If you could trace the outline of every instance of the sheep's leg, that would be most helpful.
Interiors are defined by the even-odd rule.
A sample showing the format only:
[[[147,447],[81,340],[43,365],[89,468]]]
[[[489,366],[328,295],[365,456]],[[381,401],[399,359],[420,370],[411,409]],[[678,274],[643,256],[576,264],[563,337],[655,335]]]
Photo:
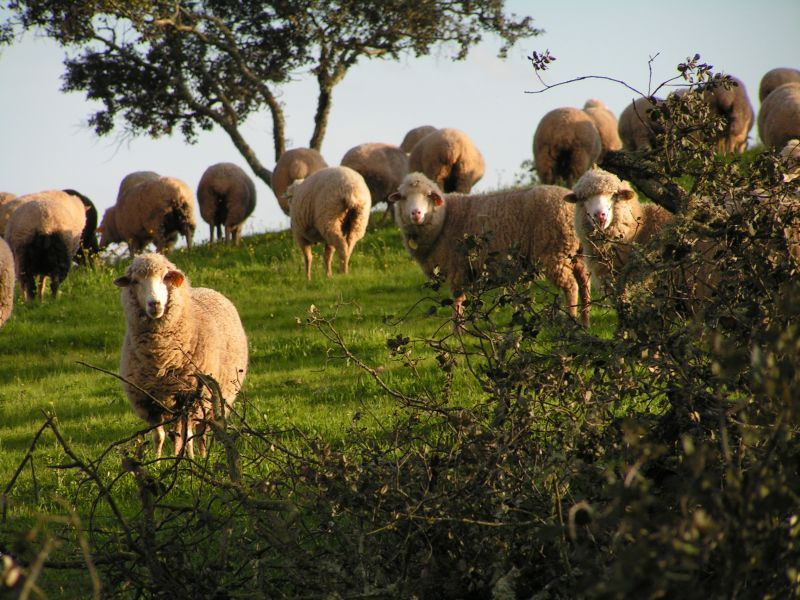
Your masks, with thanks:
[[[305,267],[305,271],[307,280],[311,280],[312,260],[313,262],[312,248],[310,244],[303,242],[301,248],[303,254]]]
[[[324,251],[324,259],[327,277],[332,277],[332,261],[334,252],[336,249],[332,244],[326,243]]]
[[[46,276],[42,275],[39,280],[38,288],[37,291],[37,295],[40,302],[43,301],[44,296],[44,292],[46,285]]]
[[[342,237],[338,237],[334,240],[333,247],[337,253],[339,258],[339,272],[343,274],[348,273],[349,269],[350,247],[348,242],[343,235]],[[329,263],[329,273],[330,271],[330,261]]]
[[[464,311],[463,304],[465,300],[465,294],[459,293],[454,295],[453,302],[453,332],[456,333],[464,329]]]
[[[153,429],[153,438],[154,450],[156,459],[160,459],[162,454],[163,446],[166,436],[166,434],[163,425],[159,425]]]
[[[579,257],[575,257],[572,271],[577,284],[580,297],[581,319],[581,323],[583,327],[588,328],[589,326],[591,305],[591,280],[589,272],[583,260]]]
[[[209,231],[210,229],[209,238],[209,244],[213,244],[215,240],[215,225],[213,224],[209,224]]]

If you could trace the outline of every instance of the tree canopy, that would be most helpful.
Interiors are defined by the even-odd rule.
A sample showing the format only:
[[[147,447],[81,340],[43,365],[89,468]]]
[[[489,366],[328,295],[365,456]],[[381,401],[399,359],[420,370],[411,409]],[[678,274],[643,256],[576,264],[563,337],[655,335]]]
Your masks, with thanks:
[[[127,135],[159,137],[179,131],[189,143],[195,141],[199,131],[222,127],[257,176],[269,183],[271,175],[242,134],[240,125],[250,116],[267,108],[271,116],[275,159],[285,150],[285,110],[279,99],[278,87],[305,73],[317,79],[318,93],[315,127],[308,146],[320,150],[332,105],[333,89],[360,59],[396,59],[405,53],[420,57],[429,54],[437,44],[452,47],[454,60],[462,60],[485,33],[494,34],[502,40],[501,57],[520,39],[540,34],[530,18],[505,14],[504,0],[342,0],[278,0],[270,2],[241,2],[237,0],[79,0],[12,0],[6,3],[6,19],[0,26],[0,42],[11,43],[24,31],[38,30],[67,49],[62,92],[80,91],[103,106],[88,118],[89,125],[101,136],[120,129]]]

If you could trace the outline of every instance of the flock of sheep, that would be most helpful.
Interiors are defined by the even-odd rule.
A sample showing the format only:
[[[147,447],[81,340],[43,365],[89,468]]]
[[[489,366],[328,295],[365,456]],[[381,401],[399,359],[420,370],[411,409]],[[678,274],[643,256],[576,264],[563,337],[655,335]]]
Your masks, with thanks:
[[[588,327],[591,282],[606,284],[612,271],[625,263],[633,244],[646,242],[670,221],[671,214],[657,205],[640,203],[630,184],[595,166],[607,151],[649,146],[658,129],[647,113],[659,103],[658,99],[639,99],[624,110],[618,119],[598,100],[589,100],[582,109],[565,107],[547,113],[537,127],[533,142],[534,162],[541,186],[473,195],[469,190],[484,175],[484,157],[463,131],[426,125],[409,131],[400,145],[365,143],[348,150],[338,166],[329,166],[317,150],[295,147],[278,158],[271,185],[281,209],[290,217],[292,235],[303,256],[306,277],[311,279],[312,245],[323,242],[326,273],[331,276],[333,254],[338,256],[340,272],[346,273],[355,244],[364,237],[372,207],[383,202],[391,208],[406,249],[429,278],[439,272],[451,287],[456,324],[462,312],[465,285],[491,253],[515,251],[520,258],[540,265],[545,276],[563,292],[566,311]],[[125,241],[133,261],[118,280],[126,323],[120,369],[128,399],[138,415],[153,427],[156,455],[160,455],[165,437],[163,421],[175,418],[175,449],[193,455],[193,436],[203,453],[213,385],[198,372],[213,377],[226,403],[234,402],[248,367],[247,339],[235,307],[217,291],[191,286],[186,275],[165,257],[182,234],[190,250],[195,226],[193,193],[184,181],[149,171],[128,174],[120,184],[115,205],[106,210],[100,223],[91,201],[74,190],[51,190],[21,197],[0,193],[0,313],[1,326],[13,308],[15,281],[19,281],[25,301],[38,294],[41,299],[47,277],[54,297],[74,261],[80,262],[112,243]],[[205,170],[196,192],[201,216],[210,226],[210,238],[240,244],[242,224],[256,207],[254,181],[235,164],[221,162]],[[800,164],[800,69],[773,69],[761,79],[758,130],[762,141]],[[742,83],[737,85],[704,93],[704,100],[725,119],[726,129],[717,149],[721,152],[743,152],[755,115]],[[457,250],[466,236],[486,236],[487,242],[476,257]],[[150,242],[157,251],[140,254]]]

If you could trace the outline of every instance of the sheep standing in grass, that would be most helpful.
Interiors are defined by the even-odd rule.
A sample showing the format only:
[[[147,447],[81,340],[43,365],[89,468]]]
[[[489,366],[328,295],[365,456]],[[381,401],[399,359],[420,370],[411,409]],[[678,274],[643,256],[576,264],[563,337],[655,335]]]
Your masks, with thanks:
[[[555,184],[563,182],[569,187],[601,157],[602,149],[601,137],[593,120],[585,111],[570,107],[563,107],[549,111],[540,121],[535,131],[533,143],[534,164],[540,181],[545,184]]]
[[[0,237],[0,327],[4,324],[11,315],[13,308],[15,281],[15,267],[13,254],[9,246],[4,239]]]
[[[588,99],[585,104],[583,110],[592,118],[600,136],[602,149],[602,154],[611,151],[617,151],[622,149],[622,143],[618,131],[618,121],[616,117],[607,107],[603,102],[597,99]]]
[[[570,191],[566,188],[544,185],[521,190],[469,195],[459,194],[444,195],[436,184],[421,173],[410,173],[404,180],[398,190],[390,199],[393,204],[396,223],[400,227],[406,248],[428,277],[432,277],[437,268],[448,283],[454,296],[454,316],[457,321],[461,318],[465,284],[469,282],[479,264],[473,264],[459,246],[466,236],[489,235],[489,240],[477,261],[483,265],[490,253],[517,250],[526,262],[540,264],[546,277],[563,292],[568,313],[576,318],[580,299],[581,323],[587,327],[589,322],[590,285],[588,273],[582,260],[576,257],[579,247],[574,228],[574,207],[562,200]]]
[[[468,193],[475,184],[483,177],[485,170],[484,158],[478,149],[466,134],[462,131],[450,128],[443,128],[431,132],[416,143],[410,152],[408,170],[422,172],[446,192],[455,192]]]
[[[318,151],[310,148],[294,148],[286,151],[280,156],[272,174],[271,187],[278,201],[280,207],[286,215],[290,215],[288,200],[286,196],[286,192],[290,184],[296,181],[304,179],[319,170],[329,166]]]
[[[212,289],[192,287],[184,274],[162,254],[146,253],[135,258],[124,275],[113,282],[121,288],[121,301],[126,322],[126,330],[121,353],[120,372],[127,397],[135,413],[153,427],[155,455],[160,458],[165,437],[164,421],[182,414],[176,421],[174,450],[177,456],[184,448],[190,457],[194,456],[193,437],[197,437],[200,452],[203,456],[206,450],[205,433],[207,419],[212,418],[211,391],[199,376],[211,376],[219,385],[224,409],[232,405],[243,383],[248,367],[248,352],[247,339],[236,308],[225,296]]]
[[[21,284],[24,300],[31,300],[36,294],[36,278],[39,277],[38,298],[43,299],[46,279],[50,278],[51,294],[55,297],[59,287],[69,272],[73,259],[79,247],[86,220],[86,211],[82,202],[76,197],[58,190],[50,190],[30,195],[13,213],[6,227],[4,236],[14,256],[16,274]]]
[[[397,188],[408,171],[409,158],[403,150],[393,145],[381,143],[365,143],[354,147],[347,151],[341,161],[341,165],[351,168],[361,174],[369,188],[373,206],[381,202],[386,202],[388,198]]]
[[[218,240],[222,240],[222,227],[225,226],[225,242],[240,245],[242,225],[246,218],[252,214],[256,204],[256,191],[254,182],[244,170],[232,163],[218,163],[209,167],[203,174],[198,185],[197,196],[201,216],[210,226],[210,243],[215,241],[215,229]]]
[[[303,253],[306,277],[311,280],[312,246],[320,241],[325,244],[324,257],[327,276],[332,276],[332,259],[334,251],[338,254],[341,273],[348,273],[349,260],[356,242],[363,238],[368,224],[371,207],[370,192],[362,176],[348,167],[339,166],[326,168],[316,172],[304,180],[293,183],[287,191],[290,210],[291,230],[296,243]]]
[[[437,130],[436,126],[424,125],[409,130],[404,137],[400,145],[400,149],[407,154],[410,154],[416,143],[429,134]]]
[[[765,73],[760,82],[759,89],[759,101],[763,103],[766,97],[775,89],[786,83],[794,82],[800,84],[800,70],[793,68],[776,68]]]
[[[782,85],[773,90],[761,104],[758,117],[758,128],[759,136],[765,146],[776,149],[783,148],[789,140],[800,137],[800,83],[795,82]]]
[[[652,119],[650,112],[665,101],[655,97],[640,97],[633,101],[623,109],[618,121],[618,133],[625,150],[633,151],[650,149],[654,145],[656,136],[661,130],[661,126]]]
[[[565,197],[566,202],[576,203],[574,215],[575,227],[587,265],[595,282],[608,286],[612,278],[628,260],[633,244],[645,244],[671,220],[672,214],[656,204],[640,204],[636,194],[627,182],[622,181],[615,175],[598,168],[593,168],[582,176],[573,187],[572,192]]]

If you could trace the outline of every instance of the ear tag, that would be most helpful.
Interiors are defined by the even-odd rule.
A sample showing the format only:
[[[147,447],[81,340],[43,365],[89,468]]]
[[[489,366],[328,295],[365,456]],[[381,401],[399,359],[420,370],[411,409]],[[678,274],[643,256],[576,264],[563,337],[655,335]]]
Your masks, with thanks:
[[[415,250],[418,248],[418,244],[415,240],[411,239],[410,238],[407,242],[408,247],[413,250]]]

